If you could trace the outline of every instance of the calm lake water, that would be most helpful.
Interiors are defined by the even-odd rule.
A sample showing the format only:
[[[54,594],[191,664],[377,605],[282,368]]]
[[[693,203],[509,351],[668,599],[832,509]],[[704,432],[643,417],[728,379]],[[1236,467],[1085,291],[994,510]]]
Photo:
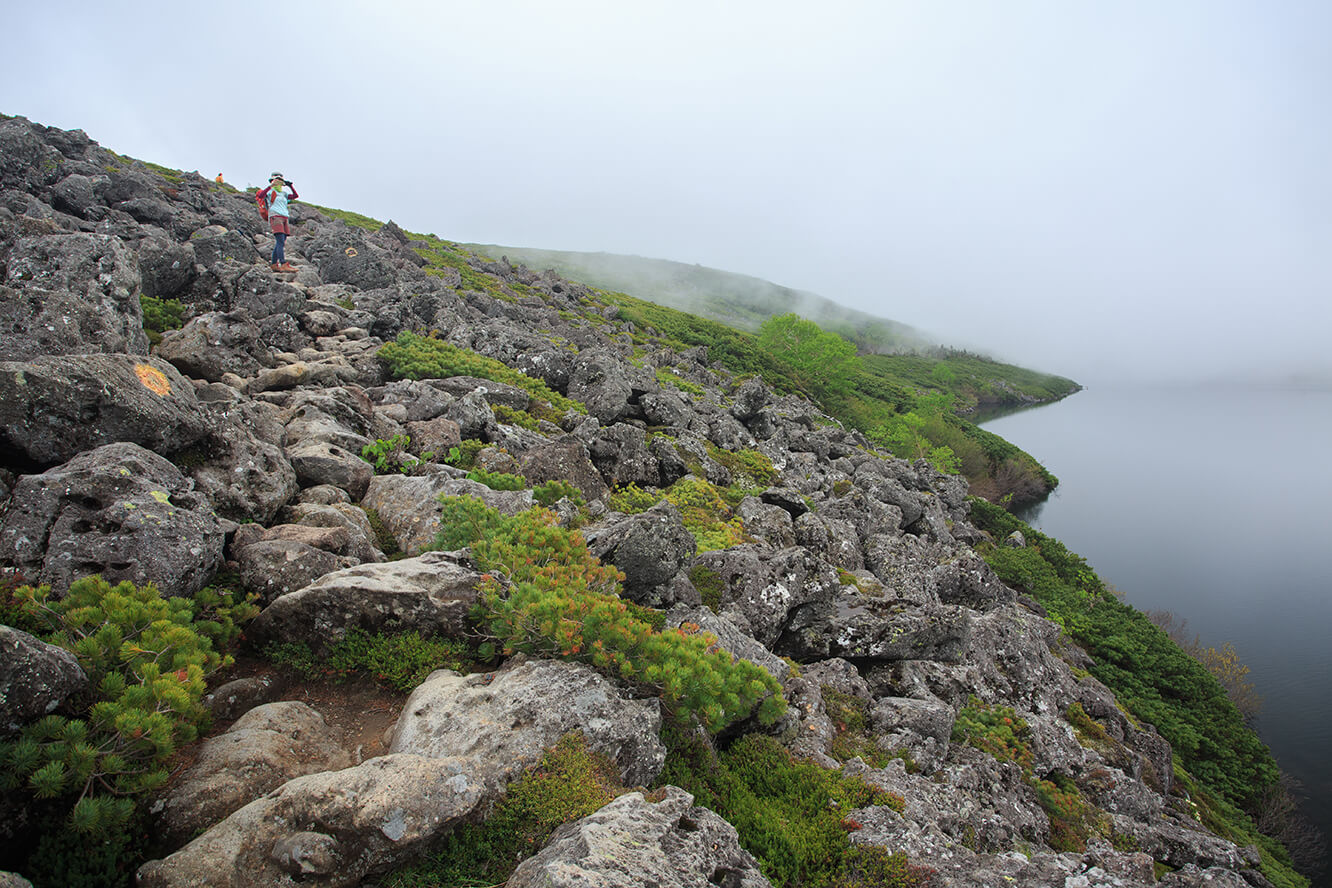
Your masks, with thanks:
[[[985,422],[984,427],[1031,453],[1061,480],[1055,494],[1024,516],[1031,525],[1067,544],[1140,610],[1165,609],[1183,617],[1206,645],[1232,641],[1264,701],[1257,728],[1284,770],[1304,783],[1306,814],[1332,837],[1332,541],[1332,392],[1269,389],[1161,388],[1091,388],[1060,402]],[[1332,884],[1325,869],[1314,884]]]

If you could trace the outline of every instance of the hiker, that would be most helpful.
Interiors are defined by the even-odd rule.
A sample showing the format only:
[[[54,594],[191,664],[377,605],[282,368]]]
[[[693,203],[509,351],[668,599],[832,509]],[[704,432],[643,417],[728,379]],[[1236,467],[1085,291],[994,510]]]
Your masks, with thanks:
[[[271,267],[273,271],[290,272],[295,268],[285,261],[284,247],[286,238],[290,234],[288,202],[299,198],[293,184],[285,180],[281,172],[273,172],[270,178],[270,185],[256,194],[256,201],[260,207],[261,215],[268,219],[271,230],[275,237],[275,245],[272,256]],[[284,188],[291,190],[289,196]]]
[[[215,182],[218,184],[224,184],[223,174],[220,171],[215,178]]]

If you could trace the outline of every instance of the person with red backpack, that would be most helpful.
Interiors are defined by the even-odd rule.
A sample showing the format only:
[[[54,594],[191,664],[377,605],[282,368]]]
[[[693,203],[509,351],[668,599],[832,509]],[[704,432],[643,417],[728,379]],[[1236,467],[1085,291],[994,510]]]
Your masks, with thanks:
[[[292,183],[285,180],[281,172],[273,172],[270,178],[270,186],[256,193],[256,200],[261,216],[267,220],[275,237],[275,245],[272,256],[271,265],[272,270],[286,272],[295,271],[294,267],[285,261],[284,248],[286,238],[290,234],[288,202],[299,198]],[[290,189],[289,196],[283,189]]]

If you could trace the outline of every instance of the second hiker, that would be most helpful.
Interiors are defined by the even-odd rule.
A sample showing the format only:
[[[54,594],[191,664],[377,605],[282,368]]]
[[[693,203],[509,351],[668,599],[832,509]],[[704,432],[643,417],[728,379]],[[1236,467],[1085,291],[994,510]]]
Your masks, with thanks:
[[[285,261],[284,247],[286,238],[290,234],[288,202],[299,198],[292,183],[285,180],[280,171],[271,174],[269,187],[257,192],[256,201],[260,207],[260,212],[268,221],[275,238],[275,244],[272,256],[271,267],[273,271],[295,271],[294,267]]]

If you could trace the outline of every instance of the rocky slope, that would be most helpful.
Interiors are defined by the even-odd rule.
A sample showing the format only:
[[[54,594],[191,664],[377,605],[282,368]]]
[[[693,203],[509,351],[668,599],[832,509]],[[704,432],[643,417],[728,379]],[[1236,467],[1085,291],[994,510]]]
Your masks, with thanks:
[[[394,224],[370,232],[298,204],[287,253],[298,272],[274,276],[264,259],[271,242],[248,196],[189,174],[166,174],[106,151],[85,136],[8,118],[0,128],[0,565],[59,591],[89,572],[188,595],[228,568],[266,607],[249,631],[255,639],[304,640],[317,650],[353,628],[404,627],[462,636],[482,578],[465,553],[420,552],[439,528],[440,495],[474,494],[508,515],[532,505],[532,490],[492,491],[426,454],[478,440],[488,469],[574,483],[590,507],[589,547],[625,573],[624,596],[717,636],[724,648],[779,678],[792,707],[773,731],[795,754],[899,794],[906,804],[853,811],[853,841],[904,852],[943,886],[1263,886],[1255,852],[1211,835],[1172,785],[1171,749],[1153,730],[1125,715],[1040,610],[1003,585],[971,547],[984,538],[969,522],[966,482],[873,451],[866,440],[799,399],[775,397],[759,380],[737,381],[698,352],[635,348],[635,334],[579,284],[500,262],[431,263]],[[664,764],[659,703],[583,664],[517,657],[488,674],[435,673],[412,693],[381,756],[339,747],[317,710],[252,689],[220,693],[235,724],[205,742],[155,806],[161,829],[177,849],[140,869],[142,886],[358,885],[421,855],[457,825],[485,817],[514,777],[572,729],[615,763],[626,786],[651,785]],[[508,884],[767,885],[730,825],[673,787],[658,797],[631,793],[557,834]],[[717,452],[761,452],[779,473],[771,486],[735,507],[744,542],[703,552],[669,503],[632,516],[608,508],[614,487],[664,488],[692,472],[724,485],[733,473]],[[518,425],[506,421],[532,405],[528,391],[479,377],[394,381],[376,351],[403,331],[424,331],[518,369],[587,408]],[[0,731],[11,732],[77,692],[79,667],[61,652],[7,627],[0,636]],[[881,768],[835,758],[831,695],[863,705],[880,746],[907,754]],[[958,717],[1002,710],[1026,724],[1026,760],[999,758],[959,739]],[[1094,824],[1082,851],[1066,851],[1039,796],[1041,782],[1078,788]],[[417,475],[375,474],[360,449],[404,434],[427,463]],[[184,302],[189,321],[149,349],[139,295]],[[369,510],[408,558],[388,561]],[[712,577],[709,605],[693,580]]]

